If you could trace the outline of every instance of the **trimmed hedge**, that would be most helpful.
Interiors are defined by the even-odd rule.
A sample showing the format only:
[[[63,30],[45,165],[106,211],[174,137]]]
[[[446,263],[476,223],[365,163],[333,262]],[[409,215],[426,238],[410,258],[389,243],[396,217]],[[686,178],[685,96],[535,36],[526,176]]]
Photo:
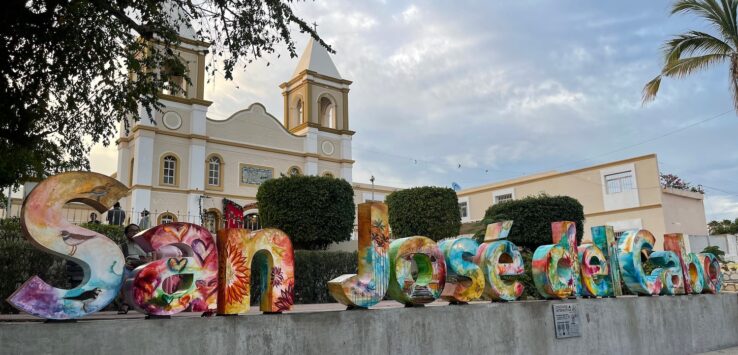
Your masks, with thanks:
[[[329,295],[327,285],[328,281],[344,274],[356,274],[358,270],[358,252],[295,250],[295,280],[294,299],[296,304],[335,303],[334,299]],[[251,305],[258,307],[260,296],[261,273],[253,271],[251,281]]]
[[[461,217],[456,193],[452,189],[448,188],[425,186],[396,191],[387,196],[386,200],[389,210],[389,220],[393,235],[395,239],[418,235],[427,237],[435,241],[457,236],[461,225]]]
[[[577,234],[576,232],[577,243],[581,243],[584,232],[583,228],[584,214],[582,205],[575,199],[567,196],[550,196],[543,194],[536,196],[530,196],[522,199],[506,201],[489,207],[485,214],[482,226],[486,228],[488,224],[512,219],[514,222],[507,239],[518,246],[534,251],[538,246],[552,244],[551,223],[558,221],[572,221],[576,223]],[[484,228],[476,234],[476,238],[481,242],[484,236]]]
[[[324,303],[332,303],[336,301],[329,295],[327,285],[328,281],[344,274],[356,274],[358,271],[358,256],[357,252],[353,252],[309,251],[301,250],[295,252],[295,304]]]
[[[257,195],[260,222],[264,228],[269,227],[279,228],[289,235],[295,249],[321,250],[333,243],[349,240],[353,231],[355,214],[354,193],[352,186],[346,180],[328,177],[308,176],[292,176],[268,180],[260,185]]]
[[[37,275],[51,285],[62,288],[69,288],[64,260],[36,248],[27,241],[22,234],[18,217],[0,220],[0,313],[16,313],[20,312],[5,301],[16,289],[33,276]]]

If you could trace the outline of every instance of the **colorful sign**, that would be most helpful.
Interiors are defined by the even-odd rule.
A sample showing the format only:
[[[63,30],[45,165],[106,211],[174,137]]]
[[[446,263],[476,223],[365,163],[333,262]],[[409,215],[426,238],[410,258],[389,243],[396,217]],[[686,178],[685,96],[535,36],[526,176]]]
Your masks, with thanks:
[[[8,302],[19,310],[46,319],[63,320],[79,318],[102,309],[116,298],[121,287],[124,269],[124,256],[115,242],[100,234],[73,224],[66,220],[62,212],[63,206],[70,201],[81,202],[92,207],[101,213],[109,209],[116,201],[124,196],[128,190],[124,185],[112,178],[101,174],[86,172],[67,172],[48,178],[37,185],[24,201],[21,214],[21,224],[24,235],[36,248],[73,262],[82,267],[84,273],[83,282],[75,288],[67,290],[53,287],[34,275],[8,298]]]
[[[123,254],[114,242],[101,235],[70,223],[62,217],[62,208],[68,201],[80,201],[104,212],[127,192],[126,187],[110,177],[88,172],[68,172],[44,180],[26,197],[21,214],[22,230],[27,239],[38,248],[81,265],[85,274],[82,285],[70,290],[54,288],[34,275],[8,298],[8,302],[20,310],[42,318],[61,320],[78,318],[102,309],[116,298],[121,288],[131,306],[147,315],[166,316],[187,310],[233,315],[246,312],[250,306],[252,267],[260,273],[261,312],[276,313],[290,310],[294,302],[295,266],[292,245],[288,236],[278,229],[249,230],[230,228],[219,231],[217,242],[206,228],[188,223],[163,224],[139,233],[133,239],[141,248],[155,256],[154,260],[125,275]],[[358,274],[343,275],[328,282],[329,292],[335,299],[351,308],[369,308],[387,296],[407,306],[419,306],[442,298],[460,305],[481,298],[497,301],[515,301],[523,292],[523,283],[505,278],[525,273],[521,254],[513,243],[505,239],[511,229],[512,221],[490,224],[481,246],[472,238],[460,237],[437,242],[422,236],[391,240],[386,204],[366,203],[359,206],[359,245]],[[720,292],[723,280],[719,263],[713,254],[686,253],[681,233],[665,235],[664,251],[653,251],[656,238],[647,230],[628,230],[616,242],[612,227],[600,226],[592,228],[593,244],[577,245],[575,223],[564,221],[551,223],[553,244],[539,247],[534,251],[531,270],[536,289],[543,297],[560,299],[578,295],[596,297],[620,295],[620,278],[631,292],[646,295]],[[657,267],[647,275],[643,267],[646,261]]]
[[[350,274],[342,275],[328,282],[328,291],[334,299],[350,308],[368,308],[380,302],[386,293],[389,283],[389,269],[390,265],[388,251],[390,243],[390,234],[387,204],[373,202],[369,202],[358,205],[358,274]]]
[[[225,315],[244,313],[250,309],[250,299],[251,291],[250,286],[251,276],[255,269],[260,275],[260,311],[267,313],[280,313],[291,309],[294,302],[294,255],[291,242],[288,236],[280,230],[268,228],[252,232],[245,229],[223,229],[218,232],[218,242],[220,259],[218,282],[219,286],[217,310],[218,314]]]

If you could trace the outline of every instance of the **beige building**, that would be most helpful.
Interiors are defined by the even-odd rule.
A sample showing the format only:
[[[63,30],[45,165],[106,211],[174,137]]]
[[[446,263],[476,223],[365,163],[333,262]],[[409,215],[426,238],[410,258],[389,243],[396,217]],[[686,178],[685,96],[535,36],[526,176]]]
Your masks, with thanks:
[[[624,160],[612,162],[564,172],[547,172],[458,191],[458,197],[464,223],[482,220],[485,212],[491,205],[510,200],[543,193],[550,195],[565,195],[576,199],[584,206],[585,222],[584,240],[591,240],[590,227],[604,225],[613,225],[616,233],[635,228],[642,228],[651,231],[657,238],[656,249],[662,249],[663,234],[678,232],[693,235],[707,235],[708,233],[702,194],[693,192],[661,187],[659,169],[656,155],[652,154]]]

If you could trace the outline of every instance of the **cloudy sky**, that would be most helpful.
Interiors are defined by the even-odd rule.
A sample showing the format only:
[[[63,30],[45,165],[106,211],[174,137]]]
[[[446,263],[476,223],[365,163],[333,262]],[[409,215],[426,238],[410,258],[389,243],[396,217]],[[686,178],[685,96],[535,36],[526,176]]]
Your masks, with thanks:
[[[738,218],[738,117],[731,109],[727,65],[681,80],[666,80],[656,101],[645,107],[640,102],[642,86],[658,73],[661,62],[660,48],[665,38],[688,29],[708,29],[700,20],[689,16],[668,16],[671,0],[572,1],[350,1],[322,0],[297,4],[294,10],[309,22],[317,21],[319,34],[338,52],[332,57],[342,76],[354,82],[350,94],[350,124],[354,135],[354,181],[366,183],[373,173],[377,184],[405,187],[430,184],[448,186],[454,181],[465,188],[547,170],[566,170],[656,152],[662,173],[674,173],[693,183],[705,185],[708,219]],[[238,72],[232,82],[216,75],[206,88],[206,98],[213,101],[208,117],[222,119],[254,102],[262,102],[275,117],[283,117],[282,98],[278,84],[289,79],[298,61],[283,50],[280,56],[266,57]],[[95,147],[91,157],[93,170],[108,173],[115,171],[116,147]],[[300,54],[308,36],[295,33]]]

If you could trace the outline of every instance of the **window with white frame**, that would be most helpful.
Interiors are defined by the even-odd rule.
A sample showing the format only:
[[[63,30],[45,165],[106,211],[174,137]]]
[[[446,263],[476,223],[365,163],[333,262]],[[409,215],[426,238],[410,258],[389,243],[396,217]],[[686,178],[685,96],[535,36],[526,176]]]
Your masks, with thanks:
[[[460,201],[459,206],[461,217],[462,219],[468,217],[468,202],[461,202]]]
[[[632,171],[621,172],[607,175],[605,175],[605,179],[606,189],[607,194],[613,194],[631,190],[633,189],[633,176]]]
[[[505,193],[507,194],[502,194],[494,196],[495,201],[495,204],[513,199],[513,197],[512,193]]]
[[[164,184],[172,185],[176,185],[176,166],[177,160],[174,156],[168,155],[163,160],[163,178],[162,180]]]
[[[213,156],[208,161],[208,185],[215,186],[220,186],[221,166],[221,161],[219,157]]]

